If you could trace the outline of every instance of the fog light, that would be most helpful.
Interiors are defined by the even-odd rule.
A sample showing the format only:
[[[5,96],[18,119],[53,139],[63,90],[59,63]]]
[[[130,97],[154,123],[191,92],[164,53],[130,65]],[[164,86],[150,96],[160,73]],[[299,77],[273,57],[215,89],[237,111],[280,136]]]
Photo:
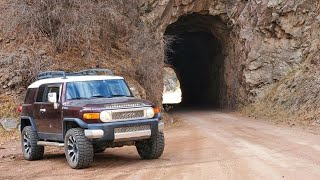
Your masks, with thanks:
[[[111,111],[102,111],[100,114],[100,120],[104,122],[108,122],[112,120],[112,115]]]

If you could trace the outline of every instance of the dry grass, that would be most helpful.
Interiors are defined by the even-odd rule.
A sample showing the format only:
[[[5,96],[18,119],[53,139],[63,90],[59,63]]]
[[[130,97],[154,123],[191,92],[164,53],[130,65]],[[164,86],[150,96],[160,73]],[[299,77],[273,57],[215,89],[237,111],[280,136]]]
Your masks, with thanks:
[[[32,0],[8,0],[1,14],[0,23],[5,38],[14,37],[13,43],[6,44],[4,48],[8,49],[7,46],[13,46],[12,49],[17,49],[21,47],[27,47],[27,52],[28,56],[25,61],[18,59],[14,66],[8,65],[8,68],[13,68],[17,76],[20,74],[17,71],[23,72],[24,84],[20,85],[25,87],[32,82],[39,71],[50,70],[65,70],[72,71],[99,66],[103,68],[109,68],[114,71],[119,75],[131,78],[140,84],[145,90],[147,98],[159,105],[161,101],[163,85],[162,78],[162,69],[164,65],[164,53],[165,43],[159,40],[154,31],[152,25],[142,23],[140,19],[140,8],[144,1],[142,0],[134,0],[130,1],[126,0],[113,1],[101,0],[86,0],[82,1],[66,0],[44,0],[40,1]],[[49,50],[50,59],[43,59],[38,52],[39,46],[44,45],[44,41],[46,45],[45,50]],[[34,67],[31,71],[29,67]]]
[[[117,40],[128,35],[130,28],[133,24],[137,23],[139,15],[139,5],[142,3],[138,0],[134,0],[130,1],[126,0],[113,1],[101,0],[85,0],[81,1],[67,0],[44,0],[40,1],[32,0],[9,0],[6,9],[7,13],[4,14],[2,24],[1,24],[5,32],[15,32],[17,36],[32,37],[39,33],[51,39],[58,51],[64,51],[71,47],[82,47],[85,49],[90,49],[93,43],[97,43],[108,51],[115,44]]]
[[[19,115],[18,111],[17,110],[16,100],[9,96],[4,95],[0,95],[0,116],[1,118],[10,117],[18,117]]]
[[[16,101],[12,98],[8,96],[1,95],[0,98],[0,116],[1,118],[12,117],[17,118],[19,114],[18,115]],[[10,140],[16,139],[19,137],[19,133],[18,130],[7,131],[6,132],[0,124],[0,143]]]
[[[316,65],[312,65],[307,62],[304,67],[294,72],[289,73],[285,78],[273,85],[265,97],[261,100],[246,107],[241,110],[242,114],[253,117],[265,118],[271,120],[276,123],[283,124],[287,124],[291,126],[297,125],[308,126],[320,126],[320,67]]]
[[[183,122],[184,121],[180,119],[180,118],[168,113],[165,112],[161,114],[162,116],[162,120],[165,124],[165,128],[168,129],[180,126]]]
[[[6,70],[7,78],[0,78],[0,85],[5,85],[14,77],[22,77],[22,83],[6,89],[0,89],[0,93],[4,94],[10,92],[13,97],[20,96],[19,100],[7,97],[2,100],[0,107],[0,117],[17,117],[16,107],[23,97],[16,94],[17,90],[22,87],[26,87],[35,80],[36,75],[41,71],[55,70],[76,71],[87,68],[93,68],[97,66],[110,69],[118,75],[123,76],[138,89],[142,97],[152,101],[161,107],[163,86],[162,74],[165,58],[164,49],[168,50],[169,44],[173,41],[173,37],[166,37],[164,42],[160,41],[152,28],[140,21],[140,7],[142,0],[135,0],[131,1],[125,0],[116,1],[98,0],[86,0],[82,1],[66,0],[6,0],[0,8],[0,36],[3,40],[0,44],[0,56],[9,58],[0,59],[3,63],[1,68]],[[17,131],[7,132],[0,128],[1,141],[6,141],[19,136]],[[175,119],[164,113],[166,124],[175,124]]]
[[[155,36],[147,32],[140,31],[136,31],[136,32],[129,42],[134,45],[130,47],[130,51],[133,58],[133,65],[135,70],[135,74],[139,82],[145,88],[147,97],[152,100],[153,100],[156,105],[161,105],[161,99],[163,88],[163,82],[162,78],[164,63],[164,57],[162,44],[158,43]]]
[[[0,143],[2,143],[6,142],[10,140],[18,140],[20,136],[20,134],[17,129],[15,130],[9,131],[5,131],[2,127],[1,125],[0,127]]]

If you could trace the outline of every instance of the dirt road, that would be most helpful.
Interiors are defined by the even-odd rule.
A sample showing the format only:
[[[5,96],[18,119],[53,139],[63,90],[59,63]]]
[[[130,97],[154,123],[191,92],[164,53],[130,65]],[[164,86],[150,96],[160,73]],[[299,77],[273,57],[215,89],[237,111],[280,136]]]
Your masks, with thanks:
[[[20,154],[19,142],[15,141],[8,144],[0,145],[0,179],[77,179],[81,178],[92,179],[207,179],[320,179],[320,135],[295,128],[273,126],[265,122],[241,118],[231,114],[211,111],[186,111],[176,113],[176,116],[183,120],[182,125],[166,130],[166,147],[165,152],[161,159],[148,161],[140,159],[134,147],[108,149],[103,153],[96,155],[92,167],[84,170],[73,170],[68,167],[62,149],[54,148],[47,148],[44,160],[31,162],[25,161]]]

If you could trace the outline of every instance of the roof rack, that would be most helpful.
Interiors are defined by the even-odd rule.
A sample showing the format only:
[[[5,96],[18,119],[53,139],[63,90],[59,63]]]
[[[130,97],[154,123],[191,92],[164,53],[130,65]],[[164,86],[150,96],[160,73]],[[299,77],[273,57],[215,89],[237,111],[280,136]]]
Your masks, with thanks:
[[[47,72],[42,72],[38,74],[37,79],[37,80],[50,78],[61,77],[66,78],[66,73],[63,71],[45,71]]]
[[[98,75],[98,72],[102,72],[107,73],[112,76],[114,76],[113,72],[111,70],[107,69],[86,69],[88,70],[84,70],[77,72],[84,75]]]
[[[111,76],[114,76],[113,72],[111,70],[107,69],[88,69],[77,72],[73,72],[57,71],[48,71],[39,73],[37,77],[37,80],[52,78],[62,77],[63,78],[67,78],[67,76],[74,76],[91,75],[99,75],[99,72],[106,73]]]

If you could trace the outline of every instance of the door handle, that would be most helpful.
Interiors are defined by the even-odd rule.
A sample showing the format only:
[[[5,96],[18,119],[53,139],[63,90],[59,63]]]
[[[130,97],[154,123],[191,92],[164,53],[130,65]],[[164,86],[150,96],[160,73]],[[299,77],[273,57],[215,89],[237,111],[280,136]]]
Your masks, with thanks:
[[[45,113],[46,111],[46,109],[40,109],[41,114],[42,113]]]

